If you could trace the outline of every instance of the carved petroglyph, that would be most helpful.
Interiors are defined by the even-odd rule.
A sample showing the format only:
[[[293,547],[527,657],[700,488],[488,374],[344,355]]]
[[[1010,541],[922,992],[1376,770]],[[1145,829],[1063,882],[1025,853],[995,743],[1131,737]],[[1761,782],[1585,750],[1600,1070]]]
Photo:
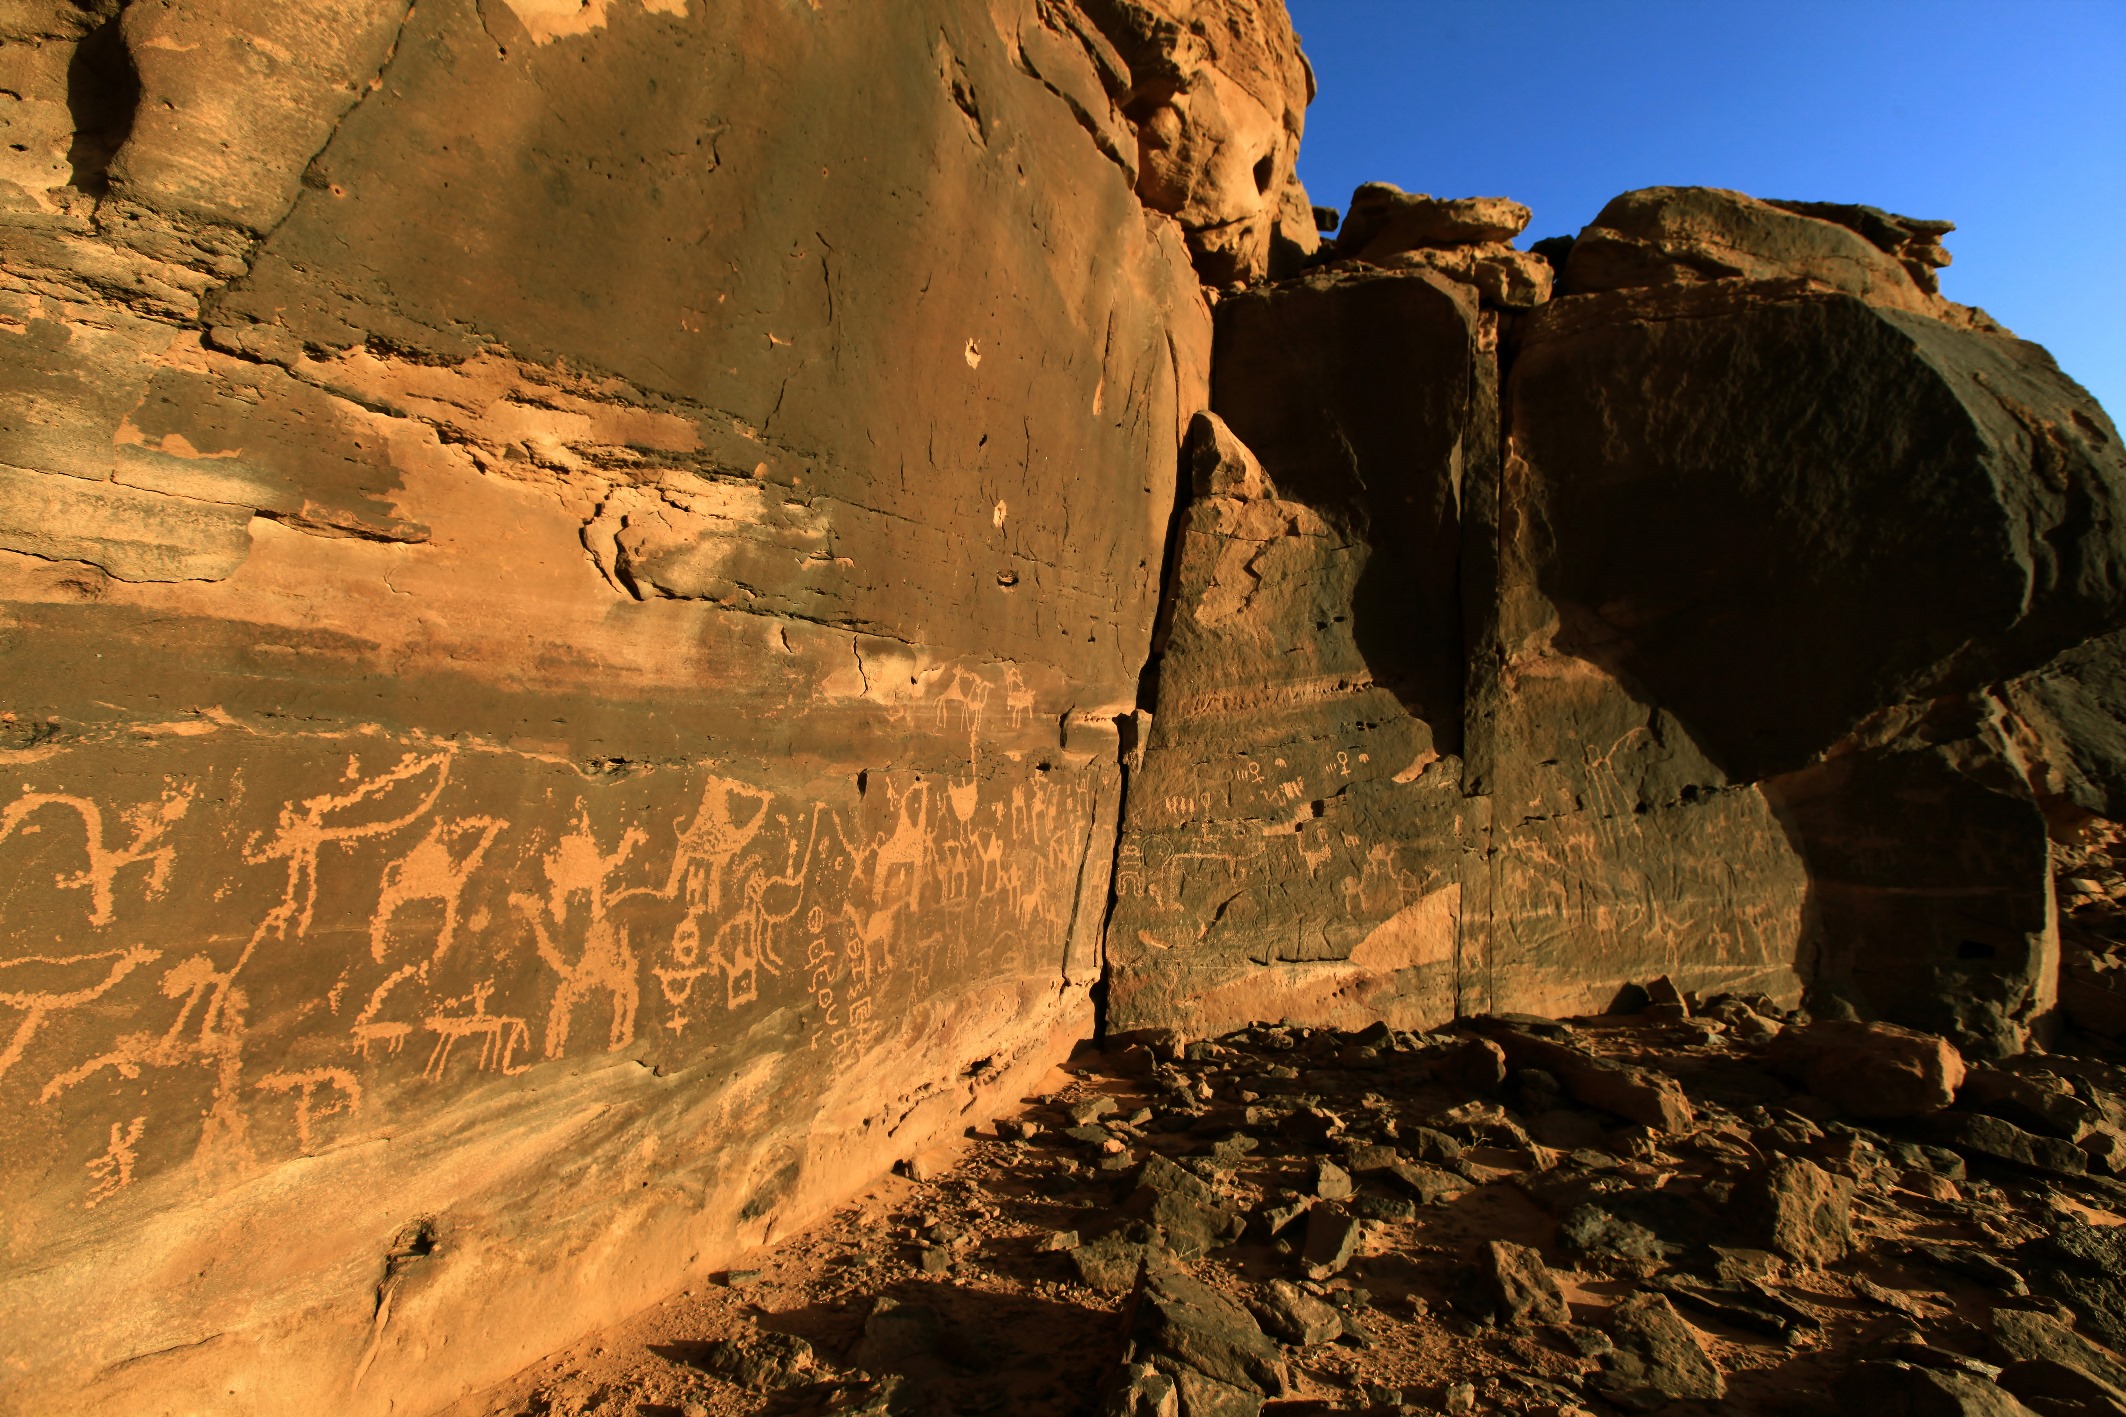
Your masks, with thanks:
[[[112,1198],[149,1164],[125,1125],[103,1138],[109,1119],[153,1108],[115,1110],[109,1089],[143,1082],[193,1116],[193,1168],[212,1185],[247,1174],[276,1147],[304,1154],[403,1104],[397,1088],[434,1089],[526,1073],[539,1059],[665,1042],[732,1010],[796,1006],[808,1046],[839,1052],[874,1046],[905,1000],[972,970],[1053,969],[1069,927],[1099,778],[1075,773],[999,781],[994,773],[877,770],[846,799],[819,800],[692,768],[679,776],[691,808],[659,819],[636,804],[673,796],[671,780],[588,785],[545,766],[490,747],[387,741],[363,732],[351,757],[341,748],[323,789],[251,794],[240,770],[124,811],[73,786],[42,783],[7,807],[0,867],[78,899],[82,944],[0,963],[0,1079],[38,1068],[27,1088],[38,1103],[87,1110],[102,1155],[88,1165],[93,1204]],[[952,731],[996,705],[1018,722],[1033,711],[1021,681],[939,671],[906,709]],[[94,1030],[57,1029],[56,1020],[95,1004]],[[217,863],[206,882],[185,877],[193,862]]]
[[[687,1011],[696,981],[705,973],[721,970],[726,980],[726,1007],[736,1007],[735,970],[716,936],[704,945],[701,925],[721,910],[728,869],[741,851],[761,832],[773,796],[727,778],[711,777],[704,787],[692,821],[679,830],[670,869],[661,888],[621,892],[619,900],[644,895],[661,900],[683,900],[686,910],[667,946],[668,964],[652,966],[664,1001],[672,1011],[664,1027],[680,1035],[692,1020]]]
[[[54,884],[64,890],[85,889],[90,891],[89,923],[99,926],[109,924],[114,914],[117,873],[134,864],[147,866],[143,895],[152,900],[166,890],[176,848],[162,839],[187,812],[194,793],[189,789],[165,794],[159,802],[142,804],[125,810],[120,817],[132,834],[125,846],[106,847],[102,809],[93,801],[69,794],[25,792],[0,812],[0,844],[17,834],[26,837],[42,830],[30,819],[49,810],[74,813],[81,825],[86,864],[80,872],[56,877]]]
[[[139,1078],[144,1069],[208,1068],[212,1088],[195,1155],[202,1165],[221,1160],[240,1167],[249,1161],[249,1118],[241,1098],[248,998],[236,981],[266,940],[301,938],[315,916],[321,858],[327,847],[342,848],[401,830],[430,812],[448,780],[451,752],[405,753],[394,767],[365,781],[353,759],[346,773],[353,786],[284,804],[271,834],[254,833],[240,850],[247,865],[286,864],[282,890],[226,969],[205,954],[192,954],[163,972],[158,992],[179,1006],[165,1030],[120,1033],[107,1050],[49,1078],[37,1096],[40,1106],[108,1069],[127,1081]],[[89,881],[93,888],[100,861],[113,873],[129,860],[150,861],[149,897],[161,891],[175,848],[157,844],[159,834],[184,816],[191,793],[168,794],[159,809],[125,814],[135,839],[118,853],[92,854]],[[286,1084],[301,1091],[296,1107],[299,1137],[316,1117],[352,1109],[352,1099],[317,1112],[311,1098],[320,1081]],[[75,808],[92,840],[100,836],[96,812]],[[125,968],[159,957],[156,951],[135,951]],[[98,993],[116,984],[123,973],[115,969]],[[26,1026],[42,1014],[32,1008]]]
[[[393,924],[406,905],[431,902],[442,906],[442,918],[429,956],[399,966],[375,987],[352,1029],[365,1057],[367,1042],[395,1037],[402,1044],[406,1027],[399,1024],[396,1036],[387,1031],[394,1025],[374,1023],[392,989],[411,977],[427,983],[432,966],[441,962],[457,935],[463,892],[496,837],[508,823],[496,818],[473,816],[448,822],[438,821],[414,848],[387,867],[369,932],[371,957],[382,965],[390,949]]]
[[[542,860],[548,888],[545,898],[513,892],[509,900],[533,931],[538,955],[559,978],[546,1021],[544,1056],[560,1057],[568,1044],[575,1009],[584,998],[603,990],[612,1000],[607,1045],[612,1052],[633,1042],[639,997],[638,959],[629,945],[627,929],[611,917],[608,890],[611,876],[648,837],[639,828],[626,828],[613,852],[601,852],[585,811],[579,807],[575,825]],[[573,962],[565,958],[550,926],[558,928],[571,919],[571,898],[584,897],[582,943]]]
[[[77,1008],[102,997],[140,965],[159,958],[159,951],[135,947],[63,956],[29,956],[0,962],[0,1006],[20,1010],[23,1016],[4,1049],[0,1049],[0,1077],[18,1061],[44,1021],[52,1013]],[[21,985],[40,975],[46,983],[77,983],[73,988],[28,988]]]
[[[345,1069],[326,1067],[291,1073],[273,1073],[259,1078],[254,1087],[270,1092],[295,1094],[294,1117],[300,1151],[307,1155],[316,1146],[312,1128],[317,1121],[329,1116],[354,1113],[362,1102],[362,1089],[355,1077]],[[320,1088],[330,1088],[336,1096],[322,1108],[317,1106],[316,1095]]]
[[[108,1147],[105,1152],[87,1163],[87,1169],[96,1182],[83,1201],[84,1208],[93,1208],[131,1183],[137,1158],[136,1147],[144,1130],[146,1118],[143,1114],[122,1125],[116,1122],[110,1123]]]

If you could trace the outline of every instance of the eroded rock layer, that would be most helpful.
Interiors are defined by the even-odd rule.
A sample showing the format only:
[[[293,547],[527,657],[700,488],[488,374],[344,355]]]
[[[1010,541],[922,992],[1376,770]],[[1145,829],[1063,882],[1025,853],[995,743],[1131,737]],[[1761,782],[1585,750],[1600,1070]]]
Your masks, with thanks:
[[[1278,0],[159,0],[22,0],[0,24],[0,1059],[8,1215],[0,1317],[10,1401],[88,1411],[425,1412],[664,1295],[1004,1105],[1096,1023],[1201,1038],[1261,1020],[1417,1031],[1489,1013],[1593,1014],[1631,981],[1927,1028],[1986,1058],[2045,1035],[2062,977],[2055,872],[2122,900],[2118,640],[2126,621],[2125,460],[2112,422],[2039,351],[1937,293],[1947,223],[1699,188],[1626,193],[1579,235],[1517,248],[1522,205],[1365,186],[1329,245],[1294,171],[1312,77]],[[2067,971],[2069,1016],[2126,1034],[2117,945],[2092,934]]]
[[[1205,400],[1210,323],[1191,262],[1215,247],[1229,277],[1262,271],[1290,173],[1309,81],[1279,6],[1234,5],[1172,15],[1125,5],[324,0],[53,4],[8,11],[4,278],[0,278],[0,736],[0,1106],[9,1120],[4,1346],[11,1400],[138,1414],[192,1399],[229,1411],[425,1411],[677,1286],[1004,1100],[1090,1028],[1119,792],[1115,716],[1131,707],[1153,620],[1180,433]]]

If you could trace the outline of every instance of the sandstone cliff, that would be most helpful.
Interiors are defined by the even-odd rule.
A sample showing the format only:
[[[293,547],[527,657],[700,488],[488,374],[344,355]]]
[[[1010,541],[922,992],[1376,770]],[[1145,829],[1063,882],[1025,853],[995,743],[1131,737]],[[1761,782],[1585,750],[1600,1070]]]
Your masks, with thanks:
[[[30,0],[7,7],[0,509],[4,666],[0,1099],[8,1125],[7,1401],[144,1413],[208,1392],[233,1411],[426,1410],[798,1223],[853,1184],[995,1104],[1089,1031],[1119,789],[1115,716],[1131,708],[1154,613],[1180,433],[1205,400],[1210,329],[1192,260],[1232,279],[1265,270],[1288,192],[1309,80],[1280,7],[978,2],[699,5],[688,0],[190,0],[169,4]]]
[[[2113,812],[2112,630],[2126,614],[2126,461],[2111,421],[2044,353],[1935,291],[1946,224],[1842,205],[1764,202],[1716,189],[1652,189],[1620,196],[1576,239],[1511,249],[1528,211],[1502,199],[1436,200],[1377,184],[1363,189],[1317,269],[1219,304],[1211,402],[1226,424],[1198,429],[1202,457],[1241,467],[1186,508],[1146,755],[1129,792],[1108,944],[1115,1026],[1220,1031],[1256,1018],[1430,1026],[1458,1014],[1599,1012],[1624,982],[1666,975],[1689,990],[1765,993],[1943,1032],[1981,1054],[2011,1053],[2049,1025],[2060,961],[2050,854]]]
[[[2063,823],[2114,817],[2121,774],[2109,670],[2126,617],[2117,430],[2044,356],[1934,292],[1945,224],[1693,189],[1627,194],[1574,243],[1516,250],[1526,208],[1366,187],[1327,247],[1293,171],[1313,81],[1278,0],[161,0],[20,0],[0,11],[0,666],[0,1089],[9,1409],[422,1412],[679,1287],[1003,1104],[1092,1028],[1100,979],[1110,1027],[1206,1031],[1261,1017],[1413,1027],[1486,1011],[1590,1009],[1652,975],[1935,1026],[1995,1053],[2044,1028],[2059,968],[2051,856]]]

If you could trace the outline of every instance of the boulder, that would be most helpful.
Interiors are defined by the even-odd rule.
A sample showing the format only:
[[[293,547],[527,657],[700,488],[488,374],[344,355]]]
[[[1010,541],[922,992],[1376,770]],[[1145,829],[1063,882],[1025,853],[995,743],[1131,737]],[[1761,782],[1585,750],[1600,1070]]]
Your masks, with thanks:
[[[1239,1239],[1247,1220],[1238,1206],[1215,1191],[1207,1182],[1156,1152],[1145,1160],[1139,1171],[1136,1186],[1122,1207],[1123,1213],[1151,1227],[1165,1247],[1181,1259],[1197,1259],[1215,1247]]]
[[[1568,1212],[1559,1225],[1559,1241],[1569,1252],[1600,1262],[1620,1263],[1636,1271],[1647,1272],[1665,1262],[1677,1248],[1660,1239],[1650,1228],[1620,1217],[1594,1203],[1582,1203]]]
[[[1851,1224],[1853,1181],[1830,1174],[1806,1159],[1782,1156],[1762,1167],[1737,1187],[1734,1198],[1739,1226],[1768,1248],[1806,1267],[1820,1268],[1840,1261],[1856,1246]]]
[[[1543,257],[1502,244],[1411,249],[1368,259],[1368,263],[1388,269],[1427,269],[1474,288],[1483,307],[1494,309],[1530,309],[1551,298],[1555,272]]]
[[[1316,1280],[1326,1279],[1342,1271],[1356,1254],[1363,1232],[1363,1222],[1342,1203],[1331,1202],[1314,1205],[1308,1212],[1301,1258],[1307,1277]]]
[[[1941,1037],[1889,1024],[1833,1020],[1784,1030],[1765,1047],[1766,1063],[1851,1116],[1876,1119],[1924,1116],[1951,1106],[1965,1077],[1965,1063],[1954,1045]]]
[[[1505,1241],[1486,1241],[1479,1250],[1460,1301],[1468,1311],[1487,1321],[1517,1327],[1533,1324],[1568,1324],[1571,1320],[1570,1310],[1558,1283],[1535,1249]]]
[[[1531,214],[1526,205],[1504,198],[1437,199],[1425,194],[1409,194],[1391,183],[1375,182],[1361,185],[1354,192],[1336,240],[1337,256],[1380,264],[1381,258],[1417,249],[1510,242],[1526,228]]]
[[[723,1339],[710,1344],[697,1361],[700,1368],[757,1393],[798,1381],[814,1366],[814,1354],[810,1345],[797,1336],[767,1331],[749,1343]],[[869,1340],[871,1321],[867,1320],[866,1336]]]
[[[1724,189],[1695,187],[1656,187],[1629,192],[1611,200],[1575,240],[1565,270],[1565,286],[1574,293],[1679,285],[1726,279],[1805,281],[1892,309],[1931,314],[1936,304],[1898,259],[1846,225]]]
[[[2126,523],[2126,453],[2107,415],[2030,346],[1935,313],[1895,260],[1848,227],[1764,206],[1750,215],[1848,250],[1883,301],[1820,284],[1727,278],[1573,293],[1572,249],[1564,291],[1528,316],[1511,369],[1494,610],[1480,597],[1471,648],[1488,670],[1472,679],[1466,778],[1504,804],[1492,845],[1511,864],[1485,885],[1491,949],[1514,966],[1486,975],[1553,1001],[1542,1011],[1601,1008],[1623,980],[1668,972],[1687,990],[1795,994],[1793,940],[1819,940],[1811,971],[1874,1017],[1940,1034],[1984,1057],[2015,1052],[2049,1002],[2053,923],[2048,832],[2013,723],[1964,695],[2037,670],[2117,623],[2126,586],[2125,550],[2102,528]],[[1584,940],[1543,913],[1549,862],[1585,863],[1559,891],[1587,898],[1592,921],[1645,898],[1670,932],[1659,956],[1623,929]],[[1720,882],[1692,875],[1709,858],[1732,863]],[[1866,528],[1899,527],[1897,551]]]
[[[1304,1347],[1315,1346],[1333,1341],[1343,1334],[1343,1320],[1337,1310],[1287,1280],[1275,1279],[1257,1289],[1252,1307],[1269,1332],[1286,1341]]]
[[[1334,1162],[1324,1159],[1317,1162],[1315,1168],[1314,1193],[1317,1198],[1328,1200],[1348,1200],[1354,1193],[1354,1183],[1350,1173]]]
[[[1419,1163],[1400,1162],[1389,1168],[1387,1173],[1421,1204],[1428,1205],[1468,1189],[1472,1183],[1461,1173],[1436,1166]]]
[[[1461,1091],[1483,1095],[1495,1094],[1505,1084],[1509,1069],[1506,1054],[1496,1040],[1475,1038],[1436,1060],[1432,1066],[1436,1077]]]
[[[1104,1293],[1117,1294],[1129,1292],[1147,1259],[1164,1254],[1157,1233],[1151,1226],[1140,1221],[1114,1229],[1089,1241],[1082,1242],[1068,1251],[1072,1268],[1084,1285]]]
[[[1288,1382],[1280,1351],[1245,1309],[1174,1264],[1148,1263],[1142,1271],[1123,1314],[1124,1350],[1120,1369],[1125,1385],[1159,1400],[1140,1372],[1145,1364],[1167,1375],[1177,1388],[1179,1417],[1222,1417],[1259,1412],[1263,1399],[1283,1394]]]
[[[1612,1401],[1633,1410],[1653,1410],[1673,1401],[1717,1402],[1726,1395],[1726,1380],[1698,1335],[1662,1294],[1637,1293],[1613,1306],[1604,1317],[1615,1348],[1602,1359],[1603,1370],[1596,1384]]]
[[[937,1310],[925,1304],[903,1302],[880,1294],[866,1318],[861,1335],[849,1352],[849,1364],[872,1373],[901,1372],[938,1356],[944,1335],[944,1320]]]

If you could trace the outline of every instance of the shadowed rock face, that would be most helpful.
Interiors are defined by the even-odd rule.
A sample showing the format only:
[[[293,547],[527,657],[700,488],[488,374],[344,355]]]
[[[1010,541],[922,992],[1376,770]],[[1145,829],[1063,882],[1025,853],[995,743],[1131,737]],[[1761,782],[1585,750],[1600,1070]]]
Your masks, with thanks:
[[[1982,1055],[2014,1050],[2047,1016],[2059,962],[2045,809],[2108,813],[2117,776],[2105,655],[2126,609],[2125,459],[2106,415],[2044,355],[1922,285],[1947,224],[1700,189],[1654,189],[1617,198],[1569,248],[1561,297],[1527,312],[1473,274],[1426,284],[1381,265],[1497,235],[1519,218],[1507,203],[1438,200],[1363,188],[1323,270],[1220,304],[1212,402],[1261,465],[1273,503],[1202,491],[1186,514],[1146,756],[1126,806],[1110,964],[1114,1024],[1227,1026],[1250,1014],[1339,1023],[1374,1012],[1405,1023],[1497,1008],[1560,1014],[1601,1009],[1622,981],[1668,974],[1694,990],[1766,991],[1947,1033]],[[1424,318],[1411,296],[1452,289],[1466,316]],[[1382,953],[1400,921],[1425,941],[1410,958]],[[1354,765],[1350,782],[1314,783],[1321,758]],[[1201,677],[1247,685],[1221,697],[1186,688]],[[1241,524],[1282,518],[1280,542]]]
[[[1181,430],[1205,401],[1210,328],[1185,223],[1227,220],[1207,161],[1176,221],[1145,204],[1131,98],[1144,79],[1105,36],[1110,9],[1047,5],[333,0],[14,9],[4,51],[24,144],[7,159],[0,331],[0,1108],[10,1120],[5,1354],[15,1392],[77,1410],[146,1411],[156,1394],[232,1389],[244,1411],[426,1410],[791,1229],[896,1159],[1007,1100],[1089,1028],[1119,791],[1116,728],[1147,654]],[[1288,183],[1305,75],[1280,8],[1239,5],[1174,90],[1266,95],[1277,184]],[[1226,131],[1197,103],[1190,131],[1208,152]]]
[[[1455,940],[1469,804],[1459,787],[1461,688],[1458,492],[1465,464],[1482,458],[1495,419],[1493,387],[1476,356],[1486,328],[1473,303],[1432,274],[1322,276],[1221,302],[1214,406],[1223,420],[1198,423],[1193,442],[1197,495],[1181,522],[1143,765],[1132,775],[1109,939],[1111,1026],[1173,1024],[1208,1032],[1283,1013],[1416,1025],[1453,1014]]]

